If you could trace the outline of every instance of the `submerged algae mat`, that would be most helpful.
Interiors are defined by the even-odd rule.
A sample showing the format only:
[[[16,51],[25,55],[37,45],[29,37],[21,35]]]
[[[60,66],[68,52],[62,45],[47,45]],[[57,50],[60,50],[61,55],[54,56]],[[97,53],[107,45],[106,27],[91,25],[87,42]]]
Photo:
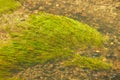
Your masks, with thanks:
[[[46,13],[40,12],[42,13],[32,15],[25,21],[22,22],[18,24],[14,27],[8,26],[6,27],[6,31],[9,37],[9,41],[8,45],[2,46],[0,49],[0,79],[8,78],[14,74],[15,73],[28,67],[33,66],[37,64],[43,64],[50,61],[54,62],[57,61],[61,60],[65,60],[65,66],[78,66],[82,68],[88,68],[97,70],[98,69],[109,69],[111,65],[108,64],[99,59],[89,58],[75,55],[76,50],[80,49],[84,49],[88,47],[89,46],[94,46],[101,47],[103,42],[105,41],[105,37],[96,30],[87,25],[74,20],[63,16],[54,15]],[[71,58],[73,60],[74,60],[73,64],[70,63]],[[99,66],[98,68],[96,67]]]
[[[4,13],[7,11],[13,10],[12,11],[18,7],[22,5],[21,4],[15,0],[0,0],[0,16],[3,12]]]

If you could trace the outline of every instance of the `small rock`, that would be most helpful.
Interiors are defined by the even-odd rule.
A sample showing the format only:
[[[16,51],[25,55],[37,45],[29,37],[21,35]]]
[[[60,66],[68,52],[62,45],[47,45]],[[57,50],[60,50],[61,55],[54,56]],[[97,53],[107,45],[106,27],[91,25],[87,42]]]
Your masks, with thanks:
[[[97,50],[95,52],[99,53],[101,51]]]
[[[56,7],[59,7],[59,4],[56,4]]]

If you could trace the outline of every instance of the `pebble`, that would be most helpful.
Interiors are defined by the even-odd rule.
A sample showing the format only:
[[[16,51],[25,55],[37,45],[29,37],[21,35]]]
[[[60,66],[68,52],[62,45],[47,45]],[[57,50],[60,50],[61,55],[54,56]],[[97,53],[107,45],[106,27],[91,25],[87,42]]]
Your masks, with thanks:
[[[97,50],[95,52],[99,53],[101,51]]]
[[[56,4],[56,7],[59,7],[59,4]]]

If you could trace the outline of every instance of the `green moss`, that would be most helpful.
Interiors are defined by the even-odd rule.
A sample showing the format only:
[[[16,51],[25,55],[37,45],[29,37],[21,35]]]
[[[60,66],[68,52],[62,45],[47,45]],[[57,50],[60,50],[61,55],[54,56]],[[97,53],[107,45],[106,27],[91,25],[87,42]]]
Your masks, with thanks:
[[[17,77],[13,77],[6,80],[25,80]]]
[[[0,0],[0,14],[7,11],[16,9],[16,8],[20,6],[20,3],[19,3],[14,0]]]
[[[73,57],[66,61],[64,63],[65,66],[74,66],[86,69],[97,70],[107,70],[111,68],[112,64],[109,64],[103,61],[99,58],[92,58],[78,55],[74,55]]]
[[[10,37],[10,41],[11,40],[8,46],[3,46],[5,47],[0,48],[0,77],[2,77],[11,76],[12,74],[30,66],[33,66],[37,64],[41,64],[45,63],[49,61],[54,62],[59,60],[63,60],[68,59],[73,56],[73,55],[79,48],[83,49],[89,46],[101,46],[104,40],[105,40],[103,36],[96,30],[87,25],[74,20],[63,16],[59,16],[45,13],[40,13],[36,15],[31,15],[31,17],[27,20],[24,22],[22,22],[15,27],[11,29],[12,28],[7,28],[7,31]],[[82,61],[86,60],[87,59],[82,59]],[[94,60],[93,58],[92,62]]]

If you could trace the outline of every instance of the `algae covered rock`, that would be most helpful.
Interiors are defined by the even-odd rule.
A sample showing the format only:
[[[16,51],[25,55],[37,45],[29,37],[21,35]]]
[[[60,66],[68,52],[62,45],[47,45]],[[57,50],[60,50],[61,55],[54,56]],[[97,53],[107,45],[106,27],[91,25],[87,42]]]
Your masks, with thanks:
[[[101,46],[104,40],[105,40],[103,36],[95,29],[94,29],[87,25],[79,22],[75,20],[62,16],[54,15],[46,13],[38,13],[40,14],[35,14],[30,16],[26,21],[22,22],[15,27],[9,27],[7,30],[8,34],[9,32],[10,41],[11,39],[10,44],[1,48],[0,49],[0,68],[1,70],[0,75],[4,76],[8,75],[8,76],[15,71],[17,72],[18,71],[24,68],[35,65],[41,63],[41,64],[49,61],[53,61],[52,62],[60,60],[68,59],[68,58],[73,56],[76,50],[81,49],[79,48],[83,49],[89,46]]]

